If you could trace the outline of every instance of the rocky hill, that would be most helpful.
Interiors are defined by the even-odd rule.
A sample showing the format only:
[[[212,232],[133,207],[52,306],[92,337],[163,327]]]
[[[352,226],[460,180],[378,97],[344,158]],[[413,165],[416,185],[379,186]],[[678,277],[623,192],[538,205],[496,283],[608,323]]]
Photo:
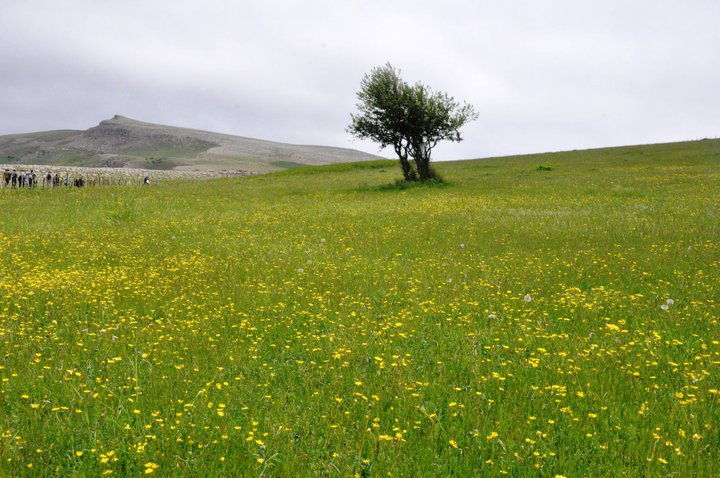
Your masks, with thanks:
[[[117,115],[85,131],[67,130],[0,136],[0,163],[21,165],[30,164],[92,167],[135,168],[184,171],[226,171],[239,170],[255,173],[267,172],[305,165],[318,165],[377,159],[377,157],[357,150],[320,146],[295,145],[142,122]]]

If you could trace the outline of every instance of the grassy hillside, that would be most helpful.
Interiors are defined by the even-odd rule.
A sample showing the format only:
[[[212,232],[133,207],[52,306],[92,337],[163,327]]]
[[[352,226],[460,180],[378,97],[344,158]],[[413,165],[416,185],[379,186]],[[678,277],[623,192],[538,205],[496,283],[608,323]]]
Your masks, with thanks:
[[[0,136],[0,164],[5,163],[21,166],[28,165],[43,165],[89,167],[135,168],[157,170],[202,171],[215,171],[240,170],[252,173],[263,173],[301,166],[361,161],[377,159],[377,156],[355,150],[323,146],[295,145],[144,122],[117,115],[85,131],[64,130]]]
[[[3,218],[0,228],[0,336],[0,476],[76,476],[156,474],[162,476],[720,476],[720,326],[720,143],[702,142],[576,152],[437,164],[448,185],[402,188],[392,184],[401,175],[395,162],[294,169],[268,176],[144,187],[49,191],[0,191]]]

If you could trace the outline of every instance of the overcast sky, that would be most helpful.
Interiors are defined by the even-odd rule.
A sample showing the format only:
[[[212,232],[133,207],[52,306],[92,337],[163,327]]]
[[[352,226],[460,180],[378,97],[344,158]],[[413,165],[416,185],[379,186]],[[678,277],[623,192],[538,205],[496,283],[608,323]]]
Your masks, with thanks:
[[[374,67],[390,62],[408,83],[419,81],[475,106],[481,117],[463,128],[464,142],[438,145],[433,157],[442,160],[694,139],[720,136],[720,1],[712,0],[256,0],[0,0],[0,134],[59,129],[85,129],[118,114],[145,121],[293,143],[348,147],[378,154],[375,144],[353,139],[345,130],[355,106],[360,79]]]

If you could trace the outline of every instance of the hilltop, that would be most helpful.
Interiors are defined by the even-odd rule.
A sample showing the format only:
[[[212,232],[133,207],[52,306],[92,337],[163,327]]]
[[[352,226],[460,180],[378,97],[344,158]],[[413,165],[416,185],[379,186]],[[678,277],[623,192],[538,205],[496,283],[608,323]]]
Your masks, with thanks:
[[[186,171],[213,171],[240,170],[252,173],[262,173],[306,165],[320,165],[371,160],[378,157],[356,150],[323,146],[296,145],[144,122],[116,115],[111,119],[101,121],[97,126],[84,130],[61,130],[0,136],[0,163],[69,166],[127,168]]]

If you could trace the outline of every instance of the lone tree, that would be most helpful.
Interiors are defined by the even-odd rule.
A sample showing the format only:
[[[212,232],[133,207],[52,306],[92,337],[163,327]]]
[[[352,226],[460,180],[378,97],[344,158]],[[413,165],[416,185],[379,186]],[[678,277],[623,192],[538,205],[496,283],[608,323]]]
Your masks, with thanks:
[[[430,158],[432,150],[441,139],[458,142],[462,140],[459,129],[467,122],[478,118],[473,106],[466,103],[460,104],[447,94],[433,91],[428,87],[420,83],[411,86],[399,77],[400,71],[388,63],[383,66],[375,68],[362,79],[360,91],[357,93],[359,114],[351,114],[351,123],[348,127],[348,132],[361,139],[370,139],[380,144],[381,148],[392,146],[399,158],[405,181],[423,181],[437,177],[430,165]]]

